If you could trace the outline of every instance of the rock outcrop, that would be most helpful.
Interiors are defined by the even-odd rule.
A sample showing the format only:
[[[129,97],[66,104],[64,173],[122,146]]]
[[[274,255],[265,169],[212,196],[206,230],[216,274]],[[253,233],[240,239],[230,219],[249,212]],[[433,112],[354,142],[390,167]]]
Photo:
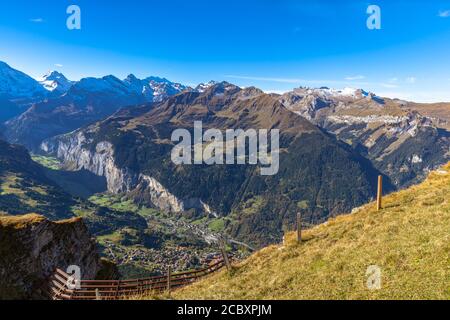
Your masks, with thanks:
[[[86,226],[80,218],[76,218],[57,222],[52,222],[39,215],[30,214],[23,216],[10,216],[0,217],[0,299],[46,299],[45,285],[48,278],[57,267],[65,271],[68,266],[75,265],[80,267],[82,279],[94,279],[103,266],[97,253],[95,241],[91,237]]]

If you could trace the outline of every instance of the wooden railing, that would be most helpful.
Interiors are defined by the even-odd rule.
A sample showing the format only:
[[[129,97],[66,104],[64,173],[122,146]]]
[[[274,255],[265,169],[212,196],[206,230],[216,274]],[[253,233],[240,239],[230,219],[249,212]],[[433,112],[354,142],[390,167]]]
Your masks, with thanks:
[[[113,300],[130,298],[131,297],[174,290],[192,283],[197,280],[223,268],[227,261],[221,260],[201,269],[173,274],[169,271],[167,275],[158,276],[131,280],[80,280],[78,289],[70,289],[71,276],[58,268],[50,279],[48,289],[51,300]]]

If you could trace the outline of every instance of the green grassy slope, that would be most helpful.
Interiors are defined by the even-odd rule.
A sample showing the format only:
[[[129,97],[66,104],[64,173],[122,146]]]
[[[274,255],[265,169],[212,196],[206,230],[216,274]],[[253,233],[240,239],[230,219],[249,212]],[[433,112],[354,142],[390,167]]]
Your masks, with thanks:
[[[373,203],[363,206],[355,213],[337,218],[304,232],[305,241],[301,244],[296,243],[294,233],[287,234],[285,245],[273,245],[259,251],[246,260],[236,265],[233,271],[229,273],[223,271],[188,287],[174,293],[175,299],[450,299],[450,164],[438,171],[431,173],[427,180],[421,184],[385,197],[383,210],[377,212]],[[369,290],[367,286],[368,277],[366,273],[370,265],[377,265],[381,271],[381,290]]]

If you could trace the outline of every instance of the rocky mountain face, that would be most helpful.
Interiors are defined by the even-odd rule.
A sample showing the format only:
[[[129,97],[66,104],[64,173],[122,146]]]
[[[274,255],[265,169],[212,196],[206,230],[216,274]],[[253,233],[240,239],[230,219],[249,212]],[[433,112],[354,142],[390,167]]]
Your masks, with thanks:
[[[52,71],[45,75],[38,81],[0,61],[0,123],[7,122],[0,125],[1,135],[10,142],[25,145],[29,150],[36,151],[39,145],[44,139],[71,131],[107,117],[122,107],[127,106],[162,101],[168,97],[179,93],[189,88],[178,83],[174,83],[164,78],[154,77],[139,79],[130,74],[126,79],[121,80],[113,76],[108,76],[101,78],[85,78],[78,81],[70,81],[60,72]]]
[[[320,89],[300,88],[279,97],[280,102],[292,111],[308,119],[346,143],[352,146],[357,152],[370,159],[377,168],[392,179],[393,183],[398,187],[403,187],[416,183],[424,178],[428,172],[441,166],[450,160],[450,134],[436,118],[426,117],[416,111],[418,109],[428,110],[425,105],[412,104],[407,102],[377,97],[376,95],[359,90],[352,90],[336,91],[325,88]]]
[[[145,201],[160,209],[173,212],[198,211],[211,215],[226,217],[226,228],[235,237],[259,245],[281,240],[283,229],[293,227],[297,210],[303,210],[305,222],[314,223],[325,220],[329,217],[348,211],[371,198],[375,192],[375,178],[379,173],[370,162],[346,145],[320,130],[302,117],[292,114],[278,99],[255,88],[242,89],[227,83],[218,83],[206,88],[201,92],[186,92],[167,99],[159,104],[123,109],[107,119],[72,133],[50,139],[44,142],[41,147],[44,152],[58,156],[69,168],[89,170],[106,178],[109,191],[115,193],[128,192],[138,201]],[[192,131],[194,121],[203,121],[204,130],[209,128],[228,129],[280,129],[280,169],[278,175],[261,177],[258,165],[176,165],[169,159],[172,148],[171,135],[176,128],[183,128]],[[386,178],[386,189],[391,188]]]
[[[80,218],[76,218],[57,222],[52,222],[37,214],[31,214],[26,216],[10,217],[0,217],[0,299],[4,300],[27,299],[46,299],[46,294],[44,290],[48,277],[58,268],[63,270],[72,265],[80,267],[82,279],[95,279],[102,266],[96,247],[95,241],[91,238],[87,228]]]

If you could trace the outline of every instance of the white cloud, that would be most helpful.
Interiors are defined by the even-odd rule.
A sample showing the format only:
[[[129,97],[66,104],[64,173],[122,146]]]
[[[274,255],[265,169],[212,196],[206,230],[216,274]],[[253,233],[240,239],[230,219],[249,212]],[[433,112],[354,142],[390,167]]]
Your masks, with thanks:
[[[290,90],[281,90],[271,89],[267,89],[269,90],[265,90],[263,91],[267,94],[279,94],[281,95],[287,92],[292,91]]]
[[[385,88],[398,88],[398,85],[391,83],[382,83],[379,85]]]
[[[42,18],[32,18],[34,19],[30,19],[29,21],[35,23],[42,23],[46,21]]]
[[[439,11],[438,16],[442,18],[446,18],[450,17],[450,10],[445,10],[443,11]]]
[[[416,83],[416,79],[417,80],[415,77],[407,77],[405,81],[410,84],[412,84]]]
[[[56,63],[58,64],[53,65],[58,68],[62,68],[63,66],[64,65],[60,64]]]
[[[349,76],[344,79],[347,80],[352,81],[357,80],[361,80],[365,79],[365,76],[361,75],[358,75],[354,76]]]
[[[322,86],[327,84],[332,85],[349,85],[349,80],[341,80],[319,79],[312,79],[286,78],[281,78],[263,77],[251,76],[229,75],[225,75],[226,78],[246,80],[260,81],[269,82],[286,83],[298,85],[310,84],[313,85],[318,85]],[[371,84],[367,82],[358,81],[356,82],[352,82],[352,85],[358,85],[365,86]]]

